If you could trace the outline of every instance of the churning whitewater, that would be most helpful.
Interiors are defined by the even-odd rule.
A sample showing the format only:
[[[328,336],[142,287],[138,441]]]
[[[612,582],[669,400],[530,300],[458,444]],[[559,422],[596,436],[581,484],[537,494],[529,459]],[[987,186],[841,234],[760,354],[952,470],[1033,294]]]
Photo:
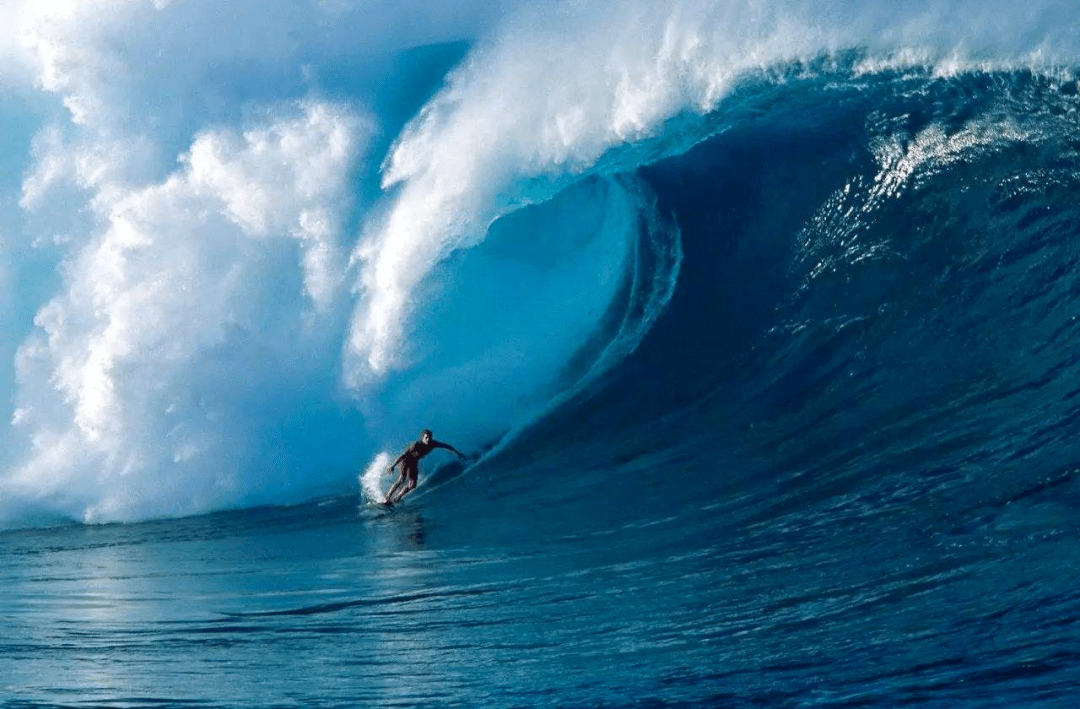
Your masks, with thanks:
[[[0,357],[9,423],[0,426],[0,612],[14,630],[0,645],[0,702],[5,706],[415,706],[1068,707],[1080,691],[1080,596],[1071,583],[1080,558],[1080,205],[1080,16],[1070,3],[655,3],[495,3],[451,8],[301,0],[287,4],[102,1],[16,5],[0,14],[16,35],[0,43],[5,207],[0,218]],[[372,507],[390,484],[384,470],[422,427],[471,455],[465,465],[433,453],[420,464],[420,488],[393,512]]]

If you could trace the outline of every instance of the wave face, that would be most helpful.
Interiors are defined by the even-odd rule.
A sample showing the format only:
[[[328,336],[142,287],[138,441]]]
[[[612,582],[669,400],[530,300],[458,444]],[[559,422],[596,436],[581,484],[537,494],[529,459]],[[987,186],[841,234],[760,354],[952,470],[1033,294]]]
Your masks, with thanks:
[[[1021,70],[972,70],[946,74],[910,67],[866,70],[866,57],[858,53],[818,64],[794,64],[742,82],[713,112],[679,122],[650,149],[659,159],[612,161],[618,174],[647,184],[661,218],[675,224],[682,248],[681,270],[663,314],[629,357],[463,475],[436,473],[432,501],[484,519],[484,529],[508,548],[568,539],[625,570],[617,587],[654,598],[665,621],[639,628],[638,640],[666,658],[647,667],[686,689],[659,695],[741,705],[895,706],[918,697],[935,705],[1058,706],[1076,688],[1075,628],[1079,599],[1057,564],[1077,557],[1079,364],[1077,353],[1077,190],[1080,184],[1076,78]],[[817,671],[830,682],[811,703],[805,681]],[[691,669],[657,650],[668,641]],[[712,649],[685,648],[687,636]]]
[[[703,485],[746,488],[787,489],[817,504],[816,491],[882,523],[890,511],[954,510],[1000,504],[1047,479],[1071,475],[1078,370],[1074,349],[1076,212],[1068,197],[1077,188],[1076,84],[1027,72],[973,72],[941,77],[912,70],[853,75],[844,69],[782,84],[749,82],[724,106],[700,121],[713,133],[684,153],[634,168],[656,195],[657,209],[678,226],[684,252],[681,274],[665,313],[638,349],[595,389],[532,430],[530,443],[582,464],[617,467],[622,458],[658,456],[704,467],[690,494],[699,496]],[[586,420],[610,431],[598,445],[591,423],[574,432]]]
[[[901,210],[930,171],[991,162],[1011,145],[1053,151],[1067,116],[1078,44],[1067,3],[1033,3],[1018,17],[1009,3],[989,3],[973,13],[961,2],[919,8],[790,2],[770,8],[690,0],[667,7],[632,3],[615,20],[595,4],[483,4],[454,11],[309,1],[269,18],[248,5],[221,19],[212,3],[108,3],[110,12],[29,4],[9,13],[22,41],[3,44],[3,79],[29,98],[4,110],[18,146],[4,156],[24,178],[7,186],[3,279],[7,340],[0,375],[11,424],[0,430],[0,523],[8,527],[62,520],[131,521],[302,500],[352,487],[356,470],[425,425],[473,450],[501,449],[554,409],[590,391],[634,350],[677,294],[697,288],[699,265],[681,276],[683,250],[707,250],[725,289],[700,293],[690,362],[704,371],[716,360],[709,334],[752,328],[760,308],[781,307],[785,287],[822,300],[831,265],[801,287],[785,281],[807,265],[782,252],[781,234],[803,231],[834,262],[837,239],[859,252],[867,238],[885,240],[865,263],[885,263],[895,246],[869,220],[850,225],[827,208]],[[740,168],[703,158],[737,134],[771,152],[814,131],[853,154],[822,154],[814,171],[832,179],[789,185],[798,155],[768,165],[782,194],[760,205],[793,221],[737,242],[775,292],[725,276],[739,261],[715,252],[742,227],[695,227],[690,195]],[[767,328],[791,329],[803,315],[776,310]],[[661,383],[672,362],[660,359],[638,377]],[[676,303],[665,321],[689,318]],[[731,341],[719,357],[738,356]]]
[[[225,49],[208,34],[208,65],[272,67],[239,110],[203,97],[214,120],[193,127],[171,104],[117,99],[149,90],[138,80],[107,82],[77,59],[114,44],[116,25],[92,24],[84,35],[54,16],[35,35],[45,85],[71,114],[25,140],[32,159],[16,201],[37,244],[1,243],[0,291],[13,305],[0,316],[16,337],[0,381],[10,392],[12,424],[0,434],[0,519],[2,523],[0,588],[18,628],[2,651],[21,660],[3,686],[31,706],[66,703],[73,692],[100,705],[181,701],[217,706],[319,705],[502,706],[1069,706],[1077,691],[1079,597],[1070,574],[1080,556],[1080,349],[1080,84],[1076,10],[1062,3],[911,7],[751,6],[689,1],[662,9],[632,2],[618,19],[591,3],[501,9],[440,33],[442,19],[423,16],[400,43],[381,37],[366,56],[351,48],[365,11],[344,3],[300,3],[328,33],[323,45],[267,22],[254,46]],[[371,498],[388,455],[424,426],[476,457],[465,466],[424,460],[421,488],[393,515],[357,505],[356,473]],[[179,11],[166,3],[130,11],[166,64],[188,50],[157,43]],[[162,75],[173,101],[207,74],[180,66]],[[221,665],[243,668],[209,691],[204,679]],[[182,11],[209,23],[211,6],[191,2]],[[76,660],[80,687],[56,680]],[[302,49],[267,50],[282,35]]]
[[[652,147],[661,158],[615,168],[652,192],[658,219],[674,224],[683,251],[678,279],[662,314],[632,353],[465,473],[441,469],[417,501],[462,515],[442,532],[452,543],[493,545],[506,555],[567,545],[574,560],[536,562],[562,570],[535,582],[550,593],[581,594],[568,612],[584,618],[568,640],[571,654],[595,647],[591,630],[603,629],[625,660],[600,661],[599,690],[567,689],[574,701],[632,703],[629,696],[733,706],[895,706],[916,700],[934,706],[1064,706],[1077,687],[1075,633],[1080,600],[1060,565],[1076,559],[1080,486],[1076,471],[1080,384],[1077,278],[1080,169],[1077,81],[1023,70],[966,71],[948,75],[912,68],[865,71],[859,54],[816,66],[801,64],[743,82],[714,112],[679,123],[669,139],[687,150]],[[594,609],[588,600],[611,592],[624,621]]]

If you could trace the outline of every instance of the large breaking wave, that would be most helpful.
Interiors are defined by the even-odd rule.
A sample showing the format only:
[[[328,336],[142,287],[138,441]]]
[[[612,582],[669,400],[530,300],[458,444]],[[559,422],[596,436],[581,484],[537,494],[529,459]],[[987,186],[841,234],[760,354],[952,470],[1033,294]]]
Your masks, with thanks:
[[[469,42],[409,48],[415,36],[357,56],[341,29],[318,51],[276,54],[259,45],[204,52],[207,66],[256,59],[268,67],[234,110],[210,100],[229,84],[195,70],[163,72],[164,87],[102,77],[103,64],[125,75],[143,45],[115,48],[118,26],[103,22],[77,34],[64,16],[33,25],[43,87],[62,97],[70,114],[36,133],[19,201],[25,239],[4,244],[10,364],[3,376],[13,402],[0,483],[5,525],[57,519],[126,520],[304,498],[354,485],[356,470],[427,425],[459,447],[495,448],[468,483],[510,450],[519,466],[529,455],[586,465],[646,458],[654,471],[683,466],[707,449],[747,481],[763,469],[797,482],[823,465],[837,490],[889,461],[915,476],[876,491],[889,501],[975,475],[976,463],[1000,462],[993,479],[1022,487],[1069,465],[1075,366],[1071,353],[1076,171],[1077,39],[1073,9],[1062,3],[967,8],[961,3],[848,7],[687,2],[668,6],[632,5],[616,18],[601,4],[544,5],[455,31]],[[165,5],[131,10],[153,38],[180,12]],[[319,21],[363,28],[360,11],[312,5]],[[192,91],[213,120],[194,125],[178,97]],[[135,96],[166,96],[145,114]],[[733,477],[708,475],[706,483],[728,491]],[[165,46],[160,63],[182,56],[186,48]],[[211,12],[196,2],[185,13]]]

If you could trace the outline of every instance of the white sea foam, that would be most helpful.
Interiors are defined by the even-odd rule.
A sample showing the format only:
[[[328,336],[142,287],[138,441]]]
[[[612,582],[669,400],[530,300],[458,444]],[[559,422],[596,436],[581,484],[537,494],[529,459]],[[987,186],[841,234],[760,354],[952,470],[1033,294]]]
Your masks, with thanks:
[[[343,108],[311,102],[239,135],[222,131],[200,134],[176,172],[163,182],[138,189],[115,188],[96,202],[105,229],[67,265],[66,290],[41,308],[36,319],[40,332],[20,348],[17,425],[32,435],[32,452],[8,479],[11,490],[63,500],[71,513],[88,519],[111,518],[134,512],[176,513],[244,495],[243,459],[261,407],[287,406],[298,398],[292,387],[309,387],[327,365],[325,333],[306,328],[308,318],[330,308],[342,278],[336,219],[345,200],[345,179],[364,137],[363,122]]]
[[[364,499],[370,502],[381,502],[385,497],[384,478],[391,462],[391,455],[383,451],[376,454],[364,472],[358,478],[359,485]]]

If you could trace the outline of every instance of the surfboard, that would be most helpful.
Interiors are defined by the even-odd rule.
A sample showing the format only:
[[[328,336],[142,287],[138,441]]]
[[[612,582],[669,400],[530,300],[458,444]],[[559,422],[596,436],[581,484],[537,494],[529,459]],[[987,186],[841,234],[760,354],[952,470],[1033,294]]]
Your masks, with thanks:
[[[379,518],[396,514],[397,510],[393,504],[380,501],[366,500],[362,509],[365,516],[372,518]]]

